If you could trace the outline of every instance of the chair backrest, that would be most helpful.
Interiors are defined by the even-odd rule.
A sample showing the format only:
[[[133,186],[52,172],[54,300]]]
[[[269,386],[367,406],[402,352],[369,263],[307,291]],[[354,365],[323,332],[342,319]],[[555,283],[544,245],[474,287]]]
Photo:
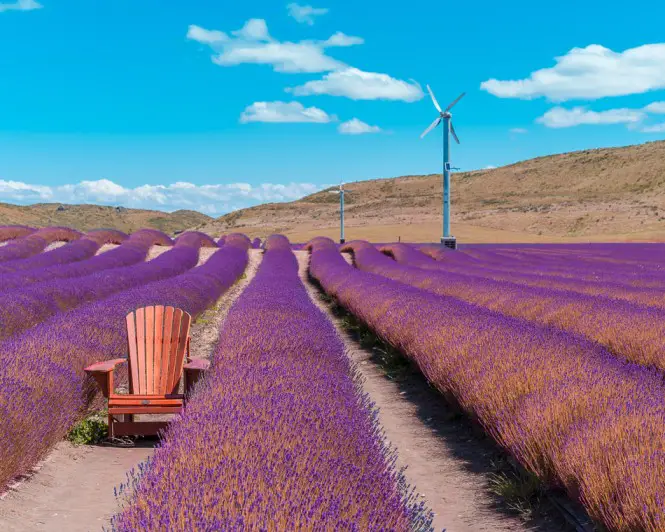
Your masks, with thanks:
[[[168,306],[148,306],[129,313],[126,318],[128,338],[130,394],[159,395],[177,393],[177,389],[182,373],[192,317],[183,310]]]

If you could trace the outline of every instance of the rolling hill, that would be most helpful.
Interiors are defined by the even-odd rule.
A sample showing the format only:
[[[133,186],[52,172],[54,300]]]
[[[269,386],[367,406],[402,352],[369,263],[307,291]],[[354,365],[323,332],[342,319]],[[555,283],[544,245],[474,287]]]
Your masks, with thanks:
[[[90,205],[38,204],[27,206],[22,206],[0,203],[0,225],[11,224],[21,224],[38,227],[58,225],[70,227],[81,230],[87,230],[99,228],[113,228],[126,232],[132,232],[141,228],[153,228],[161,230],[169,234],[212,221],[210,217],[195,211],[183,210],[167,213],[159,211]]]
[[[588,150],[536,158],[500,168],[453,174],[453,233],[462,242],[653,241],[665,241],[665,140],[634,146]],[[23,224],[35,226],[64,225],[83,230],[110,226],[130,233],[144,226],[159,229],[171,234],[186,229],[198,229],[215,236],[234,231],[244,232],[252,237],[265,237],[276,232],[284,233],[293,241],[305,241],[316,235],[339,236],[338,197],[325,190],[293,202],[266,204],[236,211],[215,219],[195,211],[183,210],[167,213],[158,211],[87,205],[38,204],[23,207],[0,202],[0,224]],[[362,238],[374,241],[438,241],[441,234],[441,175],[433,174],[369,180],[348,184],[346,211],[346,239]]]
[[[464,242],[602,241],[614,240],[629,241],[665,240],[665,141],[626,147],[595,149],[536,158],[500,168],[454,174],[452,179],[453,215],[452,220],[453,234]],[[349,183],[345,213],[347,240],[362,238],[374,241],[438,241],[441,234],[441,174],[380,179]],[[215,234],[241,230],[251,236],[264,237],[274,232],[282,232],[294,241],[305,241],[316,235],[339,236],[338,196],[323,191],[290,203],[268,204],[240,210],[195,226],[198,229]]]

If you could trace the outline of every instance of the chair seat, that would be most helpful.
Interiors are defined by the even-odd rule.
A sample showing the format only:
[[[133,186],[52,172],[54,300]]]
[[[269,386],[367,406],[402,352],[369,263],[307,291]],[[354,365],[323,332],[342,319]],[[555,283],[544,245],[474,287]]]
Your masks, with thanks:
[[[182,408],[184,400],[184,395],[180,394],[156,395],[122,394],[115,394],[110,396],[108,404],[109,414],[146,414],[153,413],[157,414],[168,413],[179,413]]]

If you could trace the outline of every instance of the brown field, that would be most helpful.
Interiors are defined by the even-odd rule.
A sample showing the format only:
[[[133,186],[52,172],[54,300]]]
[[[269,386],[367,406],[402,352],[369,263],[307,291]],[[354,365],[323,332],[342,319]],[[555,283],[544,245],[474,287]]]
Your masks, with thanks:
[[[582,151],[533,159],[497,169],[453,174],[453,190],[452,232],[461,241],[480,242],[661,241],[665,240],[665,142],[652,142],[643,145]],[[441,174],[370,180],[348,184],[346,211],[346,239],[362,238],[377,241],[437,241],[441,235]],[[238,230],[252,236],[264,237],[274,232],[281,232],[294,241],[305,241],[316,235],[339,237],[338,197],[325,191],[291,203],[267,204],[234,212],[195,227],[215,235]]]
[[[205,223],[213,219],[203,214],[188,210],[181,210],[171,213],[150,210],[130,209],[93,205],[36,204],[28,206],[19,206],[0,202],[0,225],[13,224],[22,224],[36,227],[53,226],[65,226],[84,231],[99,228],[112,228],[127,232],[132,232],[142,228],[151,228],[158,229],[171,234],[176,231],[184,230],[193,225]]]

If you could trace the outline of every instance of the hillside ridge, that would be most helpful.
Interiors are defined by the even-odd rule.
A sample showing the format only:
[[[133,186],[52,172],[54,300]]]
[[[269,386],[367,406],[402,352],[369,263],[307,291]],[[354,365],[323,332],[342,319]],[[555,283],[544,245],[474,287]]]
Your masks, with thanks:
[[[665,140],[630,146],[592,149],[537,157],[498,168],[457,173],[452,176],[452,233],[463,241],[484,242],[628,240],[638,241],[665,240]],[[375,179],[347,183],[352,192],[346,195],[345,222],[347,240],[362,238],[378,241],[438,241],[441,235],[441,174],[428,174]],[[284,233],[294,241],[304,241],[319,234],[337,238],[339,234],[339,199],[327,189],[289,203],[274,203],[238,210],[195,227],[203,231],[218,233],[240,231],[252,236],[264,237],[274,232]]]
[[[199,225],[213,220],[209,216],[192,210],[180,210],[170,213],[152,210],[84,204],[40,203],[24,206],[5,203],[0,203],[0,225],[19,224],[38,227],[58,225],[70,227],[84,231],[100,228],[112,228],[127,232],[132,232],[142,228],[152,228],[161,230],[169,234],[184,230],[194,225]]]

